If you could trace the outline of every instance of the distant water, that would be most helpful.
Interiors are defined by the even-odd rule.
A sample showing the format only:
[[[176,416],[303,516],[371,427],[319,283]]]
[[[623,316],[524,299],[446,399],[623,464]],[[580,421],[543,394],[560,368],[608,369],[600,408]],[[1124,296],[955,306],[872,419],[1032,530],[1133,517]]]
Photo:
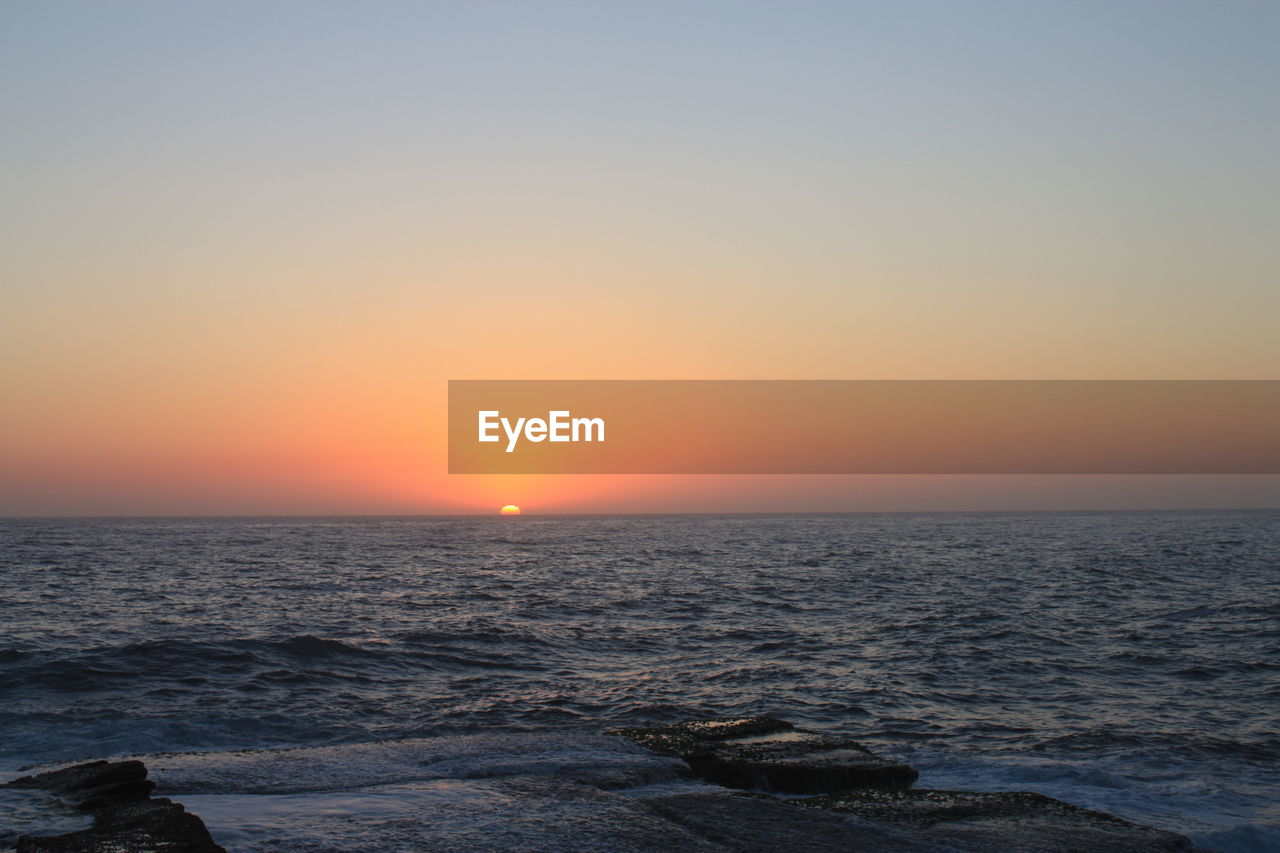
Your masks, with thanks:
[[[845,733],[920,769],[920,786],[1032,790],[1176,831],[1221,851],[1280,850],[1280,512],[175,520],[0,521],[0,773],[31,763],[133,753],[207,751],[213,754],[149,759],[165,792],[178,792],[232,848],[343,845],[340,815],[353,787],[366,786],[363,809],[385,809],[387,832],[410,832],[426,804],[447,802],[450,818],[434,827],[459,843],[515,830],[467,820],[467,797],[499,796],[459,783],[572,764],[634,774],[635,785],[664,782],[666,770],[596,734],[609,724],[670,721],[693,716],[770,713],[813,727]],[[40,820],[28,800],[0,799],[0,841]],[[288,752],[242,753],[257,747],[309,747]],[[532,819],[517,824],[525,834],[545,831]],[[516,805],[522,788],[502,788]]]

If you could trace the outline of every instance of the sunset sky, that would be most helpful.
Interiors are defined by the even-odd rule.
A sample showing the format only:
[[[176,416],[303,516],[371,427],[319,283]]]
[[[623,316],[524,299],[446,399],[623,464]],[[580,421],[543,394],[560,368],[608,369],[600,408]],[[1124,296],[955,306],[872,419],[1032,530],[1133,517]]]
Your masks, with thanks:
[[[508,502],[540,512],[709,511],[1280,506],[1280,477],[451,477],[445,472],[447,379],[1114,379],[1280,379],[1280,4],[1265,2],[652,2],[252,3],[0,2],[0,515],[495,512]]]

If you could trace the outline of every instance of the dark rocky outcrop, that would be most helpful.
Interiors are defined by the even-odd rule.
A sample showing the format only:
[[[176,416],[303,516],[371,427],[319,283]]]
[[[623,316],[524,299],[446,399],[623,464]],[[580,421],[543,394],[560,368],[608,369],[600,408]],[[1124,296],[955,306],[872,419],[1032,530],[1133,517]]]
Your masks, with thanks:
[[[141,761],[133,760],[114,762],[99,760],[30,776],[21,777],[8,783],[7,787],[48,790],[60,796],[82,811],[95,811],[109,806],[148,799],[155,784],[146,779],[147,769]]]
[[[798,794],[814,794],[855,787],[870,787],[894,790],[907,788],[917,779],[917,771],[904,764],[881,758],[854,741],[797,729],[786,721],[765,717],[687,721],[664,727],[622,729],[611,731],[658,752],[681,756],[697,776],[729,787]]]
[[[1154,853],[1158,851],[1193,851],[1198,849],[1186,837],[1170,832],[1135,824],[1105,813],[1080,808],[1049,797],[1027,792],[975,792],[936,790],[887,791],[870,789],[855,789],[795,802],[806,807],[855,815],[866,820],[911,829],[923,838],[975,853],[1016,850],[1031,853],[1058,853],[1062,851],[1103,850],[1119,853]]]
[[[918,774],[908,766],[876,756],[854,741],[801,730],[786,721],[765,717],[694,720],[661,727],[620,729],[611,732],[660,753],[682,757],[696,776],[732,787],[818,796],[781,801],[768,796],[726,798],[726,794],[684,795],[648,799],[650,809],[702,836],[728,843],[733,850],[737,841],[715,837],[720,827],[745,821],[782,828],[780,838],[790,838],[791,845],[746,847],[740,849],[860,849],[894,851],[947,850],[956,853],[1074,853],[1097,850],[1119,853],[1185,853],[1200,850],[1183,836],[1078,807],[1041,795],[1024,792],[987,793],[910,789]],[[797,809],[845,819],[844,823],[802,823],[783,819],[778,809]]]
[[[155,853],[183,851],[190,853],[226,853],[213,840],[203,822],[180,805],[164,798],[150,798],[155,783],[148,780],[145,764],[135,760],[112,762],[100,760],[15,779],[3,787],[49,791],[64,801],[68,807],[94,814],[90,828],[54,836],[23,836],[18,839],[17,853]]]
[[[772,853],[801,850],[805,853],[848,853],[852,851],[883,851],[887,853],[940,853],[940,846],[887,825],[843,819],[837,814],[796,808],[787,801],[768,796],[712,791],[698,794],[677,794],[647,798],[641,802],[651,812],[718,850],[731,851],[768,851]]]
[[[543,773],[523,771],[491,778],[437,780],[437,784],[466,787],[474,795],[448,801],[447,815],[464,814],[467,832],[439,838],[429,815],[363,825],[358,811],[333,818],[325,831],[345,840],[326,849],[410,849],[428,851],[483,849],[624,853],[675,850],[703,853],[882,851],[886,853],[1081,853],[1198,853],[1186,837],[1026,792],[985,793],[913,789],[914,769],[877,756],[851,740],[806,731],[770,717],[694,720],[661,727],[623,729],[611,732],[664,755],[680,757],[684,762],[633,753],[635,766],[597,768],[590,760],[563,764]],[[152,797],[146,766],[137,761],[98,761],[16,779],[5,787],[48,791],[72,809],[93,814],[91,827],[57,835],[19,837],[16,853],[223,853],[199,818],[168,799]],[[680,772],[740,790],[698,784],[673,784]],[[812,795],[782,798],[766,792]]]

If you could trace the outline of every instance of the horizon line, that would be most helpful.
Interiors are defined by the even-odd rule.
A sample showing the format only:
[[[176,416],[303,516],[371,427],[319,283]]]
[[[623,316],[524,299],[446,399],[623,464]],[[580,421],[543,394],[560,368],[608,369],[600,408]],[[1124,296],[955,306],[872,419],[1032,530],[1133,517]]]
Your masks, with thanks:
[[[523,511],[518,515],[503,515],[496,511],[439,513],[292,513],[192,514],[63,515],[0,515],[0,522],[32,521],[191,520],[294,519],[416,519],[445,518],[549,518],[598,517],[795,516],[880,515],[1093,514],[1203,513],[1208,512],[1242,513],[1255,512],[1280,512],[1280,505],[1273,506],[1221,507],[1164,507],[993,509],[844,510],[774,511],[767,510],[718,512],[714,511],[554,512]]]

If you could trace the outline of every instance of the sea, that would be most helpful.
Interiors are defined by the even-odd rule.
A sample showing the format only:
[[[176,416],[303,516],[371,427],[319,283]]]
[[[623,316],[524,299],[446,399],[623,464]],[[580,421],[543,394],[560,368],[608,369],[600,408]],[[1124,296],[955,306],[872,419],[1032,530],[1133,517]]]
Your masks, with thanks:
[[[0,520],[0,779],[34,766],[100,757],[142,756],[163,794],[185,803],[230,851],[624,849],[626,798],[686,786],[673,763],[603,734],[607,729],[713,716],[771,714],[816,730],[842,734],[920,770],[919,787],[1033,791],[1179,833],[1222,853],[1280,850],[1280,511],[1024,513]],[[88,823],[28,791],[0,795],[0,850],[24,832],[64,831]],[[567,781],[606,779],[598,798]]]

